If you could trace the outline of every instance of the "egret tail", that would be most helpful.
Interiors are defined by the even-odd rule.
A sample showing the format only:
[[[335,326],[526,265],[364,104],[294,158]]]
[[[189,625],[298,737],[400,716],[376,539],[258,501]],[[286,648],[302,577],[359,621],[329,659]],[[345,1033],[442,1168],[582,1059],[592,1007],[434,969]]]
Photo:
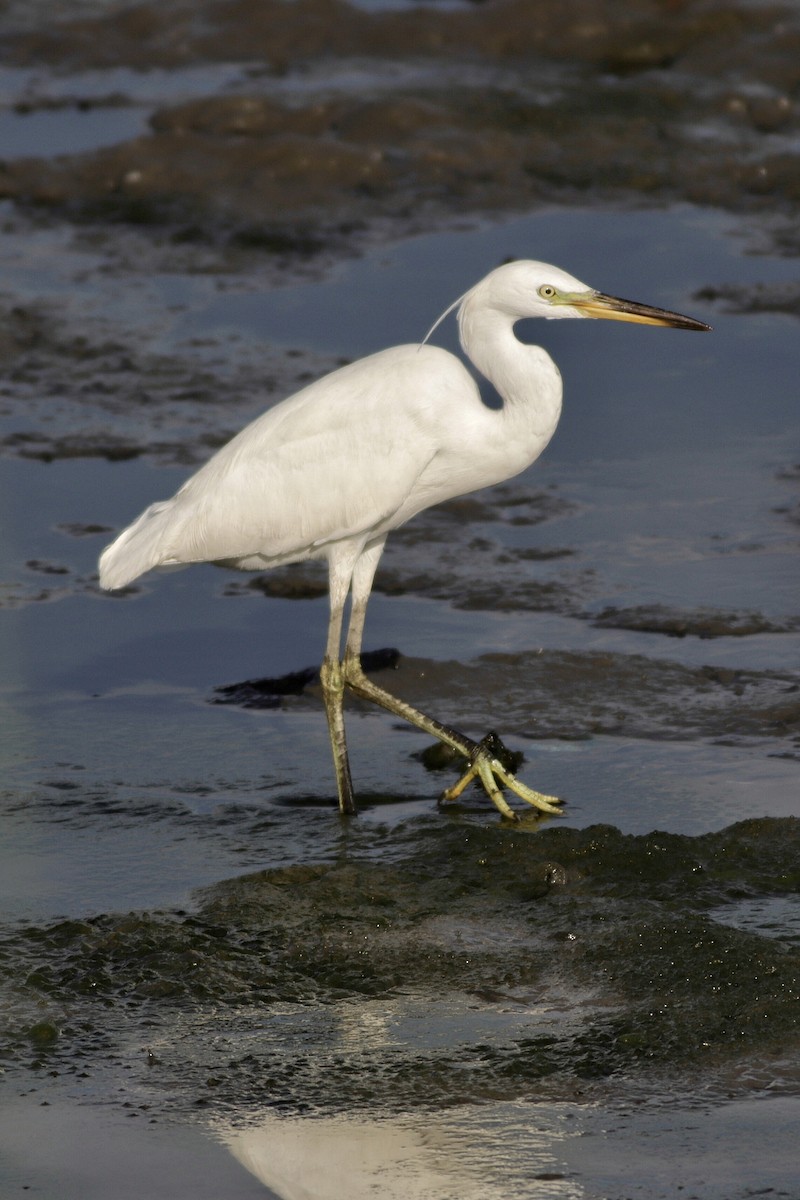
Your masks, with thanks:
[[[177,562],[169,557],[167,532],[173,507],[173,500],[157,502],[148,507],[135,522],[123,531],[114,542],[105,548],[99,560],[99,580],[102,588],[112,590],[122,588],[151,569]]]

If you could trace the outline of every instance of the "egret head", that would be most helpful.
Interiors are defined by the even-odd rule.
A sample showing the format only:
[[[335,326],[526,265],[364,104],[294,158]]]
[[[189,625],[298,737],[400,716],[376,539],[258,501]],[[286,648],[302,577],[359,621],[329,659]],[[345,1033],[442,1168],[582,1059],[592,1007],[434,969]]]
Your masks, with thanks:
[[[576,318],[601,318],[700,331],[711,329],[705,323],[668,310],[626,300],[596,291],[559,268],[544,263],[527,260],[518,260],[503,265],[488,275],[473,291],[480,292],[482,302],[516,319],[535,317],[551,319]]]
[[[453,303],[441,314],[423,339],[423,345],[448,315],[457,309],[461,330],[470,320],[470,315],[495,313],[512,321],[538,317],[549,319],[580,318],[601,318],[699,331],[710,331],[710,326],[698,320],[670,311],[608,295],[591,288],[558,267],[531,260],[515,260],[498,267]]]

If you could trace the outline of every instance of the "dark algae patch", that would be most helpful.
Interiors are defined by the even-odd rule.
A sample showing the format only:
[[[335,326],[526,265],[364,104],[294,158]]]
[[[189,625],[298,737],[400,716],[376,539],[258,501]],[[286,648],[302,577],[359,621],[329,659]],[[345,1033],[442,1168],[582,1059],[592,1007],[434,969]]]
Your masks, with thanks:
[[[485,654],[468,663],[406,658],[393,649],[366,655],[366,669],[388,669],[395,672],[390,687],[416,706],[432,708],[452,724],[464,723],[469,728],[498,724],[509,733],[539,738],[581,739],[601,735],[670,740],[712,739],[732,744],[739,742],[792,754],[800,743],[800,682],[795,671],[758,671],[711,666],[692,667],[661,659],[633,654],[544,650]],[[211,702],[241,705],[245,707],[278,706],[284,697],[302,697],[319,677],[311,667],[278,679],[257,679],[216,687]]]
[[[762,1070],[794,1087],[799,1036],[800,962],[798,951],[769,936],[724,925],[708,915],[746,897],[794,898],[800,884],[800,821],[755,818],[697,838],[659,833],[628,837],[612,827],[542,828],[536,834],[428,821],[398,826],[388,862],[346,850],[336,862],[289,865],[224,882],[200,894],[195,911],[113,914],[18,928],[3,937],[4,1060],[8,1068],[75,1074],[102,1050],[100,1060],[124,1061],[134,1046],[149,1046],[152,1058],[139,1092],[169,1091],[176,1071],[183,1080],[177,1105],[239,1106],[250,1101],[296,1111],[364,1107],[389,1111],[411,1103],[438,1106],[485,1100],[580,1094],[586,1087],[612,1091],[624,1079],[642,1086],[685,1085],[702,1072],[706,1088],[718,1077],[736,1091],[737,1069]],[[447,1011],[447,1033],[428,1045],[391,1039],[342,1042],[353,1004],[388,1014],[425,1010],[432,1023]],[[491,1017],[492,1037],[476,1030]]]
[[[706,639],[722,637],[745,637],[757,634],[794,632],[800,625],[800,619],[793,617],[781,622],[771,621],[759,612],[730,612],[709,608],[691,611],[683,611],[660,605],[651,605],[624,609],[609,606],[592,618],[597,627],[627,629],[681,638],[691,636]]]
[[[682,201],[786,217],[796,211],[800,190],[797,154],[800,31],[795,7],[711,0],[701,5],[586,0],[562,6],[525,0],[371,11],[336,0],[265,1],[257,5],[206,0],[200,4],[140,5],[77,17],[68,4],[38,29],[13,8],[0,26],[0,52],[9,66],[47,65],[60,72],[130,68],[136,71],[237,63],[247,67],[233,89],[149,106],[149,131],[137,138],[79,154],[7,156],[0,170],[0,195],[37,208],[146,228],[170,227],[183,241],[227,239],[272,253],[306,255],[370,222],[391,219],[410,227],[421,219],[467,212],[516,210],[579,200],[659,204]],[[312,82],[315,68],[357,63],[361,82],[352,92]],[[16,108],[22,118],[53,102],[32,92]],[[69,101],[96,110],[99,98],[77,86]],[[137,102],[116,87],[107,98],[108,106]],[[281,82],[299,78],[303,86],[283,94]]]

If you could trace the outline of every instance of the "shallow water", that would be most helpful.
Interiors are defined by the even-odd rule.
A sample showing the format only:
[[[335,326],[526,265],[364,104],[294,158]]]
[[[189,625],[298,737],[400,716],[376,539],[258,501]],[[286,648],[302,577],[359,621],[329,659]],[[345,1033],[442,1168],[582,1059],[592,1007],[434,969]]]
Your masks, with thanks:
[[[327,1195],[313,1167],[324,1134],[389,1177],[400,1195],[577,1197],[674,1194],[676,1157],[687,1193],[733,1198],[767,1186],[791,1196],[797,1100],[797,412],[794,319],[782,315],[736,316],[692,297],[702,286],[792,279],[791,261],[747,254],[747,240],[716,214],[684,207],[668,213],[557,211],[384,246],[318,277],[266,288],[254,272],[225,277],[127,274],[57,226],[36,234],[10,223],[0,240],[5,296],[43,321],[4,389],[2,486],[12,518],[4,533],[2,748],[5,996],[8,1186],[35,1185],[42,1197],[152,1195],[153,1177],[170,1178],[168,1195]],[[355,705],[348,723],[361,815],[349,824],[335,814],[326,730],[315,688],[262,711],[212,705],[214,686],[313,667],[325,638],[326,602],[313,575],[293,595],[288,571],[273,596],[209,567],[151,579],[125,597],[100,596],[93,580],[97,553],[113,530],[187,476],[175,447],[184,439],[189,463],[259,406],[259,371],[283,380],[393,341],[418,339],[450,300],[507,254],[551,258],[602,289],[705,316],[716,330],[704,337],[586,322],[523,329],[550,347],[565,373],[566,411],[553,444],[528,476],[467,506],[424,516],[393,539],[369,613],[367,645],[401,649],[390,687],[471,732],[495,725],[526,758],[523,777],[567,799],[564,818],[506,828],[476,791],[448,810],[434,802],[449,775],[422,766],[425,738]],[[68,1150],[79,1139],[107,1148],[89,1167]],[[203,370],[196,397],[179,397],[176,378]],[[101,449],[122,431],[132,454],[108,459]],[[770,1147],[734,1162],[737,1145]],[[348,1195],[371,1184],[348,1176]],[[66,1146],[59,1170],[48,1147]],[[710,1154],[727,1137],[731,1155]]]

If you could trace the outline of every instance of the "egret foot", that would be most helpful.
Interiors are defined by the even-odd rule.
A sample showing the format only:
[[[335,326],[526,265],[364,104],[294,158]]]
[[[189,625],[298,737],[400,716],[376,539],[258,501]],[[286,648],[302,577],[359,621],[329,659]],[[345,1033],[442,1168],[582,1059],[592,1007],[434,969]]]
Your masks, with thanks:
[[[536,792],[517,780],[512,770],[513,756],[495,733],[488,733],[478,744],[375,685],[364,673],[357,653],[348,650],[342,663],[342,676],[345,687],[360,697],[382,707],[425,732],[466,759],[469,765],[467,771],[455,785],[444,793],[442,801],[455,800],[474,778],[478,777],[490,798],[502,815],[511,820],[517,820],[516,815],[505,800],[498,784],[509,789],[533,807],[548,813],[557,814],[561,811],[559,799]]]
[[[501,757],[508,757],[508,752],[496,733],[490,732],[475,746],[468,758],[468,769],[456,783],[444,792],[442,801],[447,802],[457,799],[474,779],[479,779],[488,795],[501,814],[511,820],[518,821],[518,816],[506,801],[498,783],[509,789],[533,807],[543,812],[554,814],[560,813],[562,801],[558,798],[537,792],[518,780],[512,772],[501,762]]]

